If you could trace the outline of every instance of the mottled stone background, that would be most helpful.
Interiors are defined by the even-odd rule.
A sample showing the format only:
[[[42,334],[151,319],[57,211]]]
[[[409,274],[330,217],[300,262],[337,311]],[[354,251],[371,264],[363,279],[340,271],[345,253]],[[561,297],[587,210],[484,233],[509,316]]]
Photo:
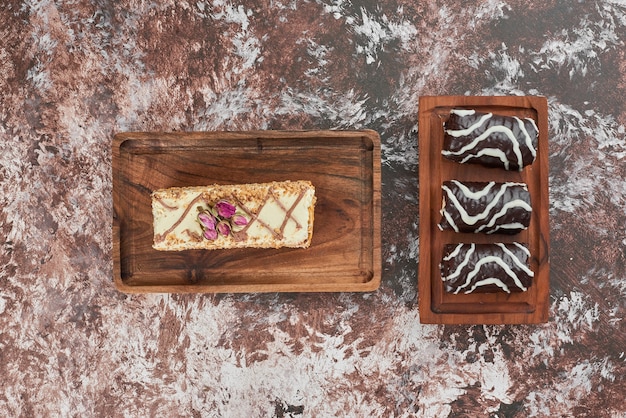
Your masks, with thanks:
[[[191,417],[580,417],[625,417],[626,184],[626,3],[622,0],[349,1],[345,0],[207,1],[33,1],[0,4],[0,415],[10,417]],[[366,294],[124,295],[112,287],[112,211],[111,138],[117,131],[369,128],[379,131],[383,144],[383,278],[380,290]],[[419,95],[543,95],[548,98],[550,135],[551,296],[550,323],[537,326],[421,326],[417,307],[416,274],[418,259],[417,111]]]

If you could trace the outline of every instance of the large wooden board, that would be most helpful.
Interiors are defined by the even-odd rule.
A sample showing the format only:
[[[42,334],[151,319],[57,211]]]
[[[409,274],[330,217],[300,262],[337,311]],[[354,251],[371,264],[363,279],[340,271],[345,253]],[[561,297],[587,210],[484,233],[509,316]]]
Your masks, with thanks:
[[[513,324],[546,322],[548,318],[549,294],[548,143],[547,101],[544,97],[473,96],[428,96],[419,98],[419,188],[420,204],[419,215],[420,255],[418,273],[418,292],[420,319],[423,323],[473,324]],[[520,172],[453,162],[441,156],[444,136],[443,125],[452,108],[474,109],[478,111],[532,118],[536,121],[539,131],[537,158],[533,164]],[[441,183],[452,179],[467,181],[514,181],[527,183],[533,210],[530,224],[527,230],[512,236],[503,235],[467,234],[438,230],[442,201]],[[469,243],[515,242],[528,244],[531,254],[530,265],[535,274],[533,284],[527,292],[508,294],[504,293],[478,294],[450,294],[445,292],[439,269],[444,244],[464,242]]]
[[[276,131],[194,133],[122,133],[115,136],[113,142],[113,215],[114,283],[123,292],[296,292],[371,291],[379,287],[381,274],[380,223],[380,138],[374,131],[359,131],[320,131],[298,132]],[[165,252],[152,249],[153,233],[150,193],[155,189],[179,186],[258,183],[285,180],[310,180],[316,188],[317,203],[315,208],[313,236],[310,248],[199,250]]]

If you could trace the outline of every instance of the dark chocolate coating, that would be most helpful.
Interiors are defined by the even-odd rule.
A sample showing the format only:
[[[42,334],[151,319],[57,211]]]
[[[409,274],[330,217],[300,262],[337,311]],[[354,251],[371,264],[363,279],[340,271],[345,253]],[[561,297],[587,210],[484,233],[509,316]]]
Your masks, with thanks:
[[[440,264],[441,277],[444,282],[445,291],[449,293],[483,293],[504,292],[508,293],[525,291],[531,286],[534,274],[529,268],[529,252],[525,245],[515,243],[499,244],[493,244],[449,244],[444,246],[442,260]]]
[[[442,216],[439,225],[440,230],[452,230],[463,233],[485,233],[514,234],[528,228],[532,213],[530,195],[526,185],[522,183],[474,182],[462,182],[454,180],[444,182],[442,186],[443,204],[440,212]],[[473,192],[480,195],[473,196]]]
[[[479,164],[490,167],[496,167],[508,170],[520,170],[534,162],[536,155],[538,130],[533,120],[528,118],[521,118],[477,112],[469,114],[462,110],[453,110],[444,125],[445,134],[442,155],[449,159],[460,163]],[[461,130],[470,130],[459,137],[452,134],[456,131],[459,135]]]

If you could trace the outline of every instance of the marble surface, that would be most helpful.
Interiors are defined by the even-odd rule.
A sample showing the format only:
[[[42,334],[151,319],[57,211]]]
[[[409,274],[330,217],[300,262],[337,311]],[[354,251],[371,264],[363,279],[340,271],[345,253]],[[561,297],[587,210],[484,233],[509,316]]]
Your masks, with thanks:
[[[38,1],[2,2],[0,17],[0,415],[30,417],[162,417],[332,417],[336,416],[437,417],[626,417],[624,301],[626,294],[626,5],[623,0],[585,1],[548,0],[420,1],[279,0],[275,1]],[[115,290],[112,283],[112,208],[111,139],[116,132],[327,128],[340,129],[371,128],[382,137],[383,227],[383,279],[379,291],[363,294],[126,295]],[[459,326],[421,325],[417,308],[418,190],[417,112],[419,95],[542,95],[548,97],[550,139],[551,293],[550,322],[534,326]]]

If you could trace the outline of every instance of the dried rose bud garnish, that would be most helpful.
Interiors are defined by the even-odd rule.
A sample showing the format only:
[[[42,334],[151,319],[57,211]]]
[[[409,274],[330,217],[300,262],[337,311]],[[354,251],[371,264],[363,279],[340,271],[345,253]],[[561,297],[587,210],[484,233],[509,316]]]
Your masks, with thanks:
[[[216,228],[219,233],[223,236],[227,236],[231,233],[231,228],[230,224],[226,221],[222,221],[218,223]]]
[[[226,219],[230,219],[236,212],[236,206],[226,200],[221,200],[216,203],[215,208],[217,211],[218,215],[222,218]]]
[[[244,215],[238,214],[236,214],[232,216],[231,220],[234,225],[243,226],[247,225],[248,224],[248,220]]]
[[[203,232],[203,237],[208,240],[213,240],[217,239],[218,235],[218,234],[217,230],[213,229],[205,229]]]
[[[217,220],[213,215],[208,212],[202,212],[198,214],[198,220],[203,227],[206,228],[211,229],[215,229],[215,227],[218,221]]]

